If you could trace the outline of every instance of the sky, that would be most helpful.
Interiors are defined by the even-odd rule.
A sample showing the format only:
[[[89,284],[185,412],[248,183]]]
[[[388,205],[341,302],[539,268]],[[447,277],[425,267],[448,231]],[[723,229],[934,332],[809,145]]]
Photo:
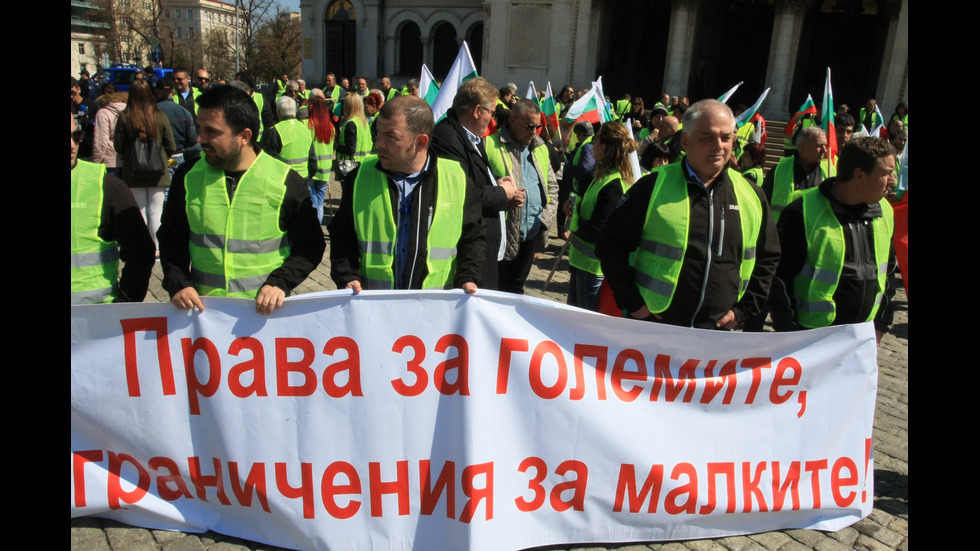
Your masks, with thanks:
[[[293,12],[300,12],[300,0],[278,0],[279,4],[281,4],[286,11]]]

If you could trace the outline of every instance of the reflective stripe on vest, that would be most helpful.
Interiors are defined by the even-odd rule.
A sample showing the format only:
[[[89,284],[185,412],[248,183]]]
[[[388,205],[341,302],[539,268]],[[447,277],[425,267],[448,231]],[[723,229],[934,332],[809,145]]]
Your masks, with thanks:
[[[690,217],[690,205],[687,183],[682,165],[672,164],[655,169],[658,179],[652,193],[639,245],[633,255],[631,264],[635,270],[636,284],[649,310],[655,313],[663,312],[670,306],[682,268],[688,240]],[[735,170],[728,169],[728,175],[732,181],[737,203],[742,237],[742,257],[739,268],[740,280],[738,298],[740,299],[746,290],[755,265],[756,245],[762,222],[763,208],[756,192]]]
[[[602,275],[601,264],[595,253],[595,243],[588,242],[580,238],[577,233],[581,220],[591,220],[599,193],[607,185],[619,179],[624,194],[627,187],[619,171],[614,170],[604,176],[599,180],[594,180],[589,187],[573,212],[570,230],[573,234],[570,241],[569,256],[569,264],[578,269],[597,275]]]
[[[396,280],[394,274],[397,227],[390,195],[388,177],[377,168],[378,158],[370,155],[360,166],[354,186],[353,204],[355,230],[358,237],[361,256],[361,275],[366,289],[394,289]],[[466,176],[458,162],[440,158],[435,161],[438,179],[431,224],[427,231],[426,254],[427,275],[419,287],[413,283],[412,288],[431,289],[449,288],[452,284],[455,271],[456,246],[462,234],[463,214],[466,189]],[[422,193],[421,187],[416,187],[415,193]]]
[[[260,152],[256,159],[240,180],[233,197],[229,204],[224,172],[201,160],[185,176],[186,208],[190,230],[189,248],[192,262],[192,278],[200,295],[254,298],[271,273],[289,256],[290,248],[286,233],[279,228],[280,211],[286,192],[285,181],[289,171],[288,165]]]
[[[115,242],[102,240],[98,235],[102,214],[105,169],[104,165],[78,160],[76,165],[71,171],[71,207],[70,211],[71,243],[71,304],[82,304],[112,302],[116,297],[118,290],[118,264],[119,254]]]
[[[772,194],[771,207],[774,222],[778,222],[780,216],[783,209],[802,195],[804,190],[796,189],[795,182],[795,156],[781,158],[775,169],[774,182]],[[836,168],[830,164],[826,158],[819,162],[819,168],[821,175],[821,182],[832,176],[836,176]]]
[[[305,179],[309,178],[308,164],[310,151],[313,140],[310,130],[304,123],[293,118],[281,121],[274,127],[279,134],[282,148],[279,154],[279,159],[288,165]]]
[[[793,280],[798,322],[801,326],[810,328],[831,326],[836,317],[836,305],[833,300],[842,272],[847,245],[843,228],[833,211],[832,204],[816,187],[803,193],[803,212],[805,233],[807,238],[807,254],[806,263],[800,273]],[[875,261],[878,271],[877,279],[878,287],[875,304],[865,322],[874,319],[883,296],[887,278],[887,268],[892,233],[894,228],[892,207],[883,198],[880,202],[882,216],[872,220],[871,229],[874,233],[874,243]]]
[[[330,175],[332,170],[334,154],[334,141],[326,144],[316,140],[313,128],[310,128],[310,131],[313,136],[313,145],[317,163],[317,172],[311,177],[315,180],[325,182],[329,181]]]
[[[345,122],[338,138],[338,146],[345,146],[345,130],[348,124],[354,124],[357,130],[356,135],[356,141],[353,159],[357,161],[363,161],[371,152],[373,148],[373,141],[367,124],[359,118],[354,118]]]

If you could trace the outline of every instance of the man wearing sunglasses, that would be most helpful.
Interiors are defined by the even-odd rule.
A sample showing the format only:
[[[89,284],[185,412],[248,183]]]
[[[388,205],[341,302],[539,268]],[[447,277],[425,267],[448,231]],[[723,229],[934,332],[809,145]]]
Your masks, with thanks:
[[[72,115],[71,120],[71,304],[86,304],[116,302],[141,302],[145,296],[154,262],[155,247],[131,191],[121,179],[106,173],[105,165],[78,160],[79,145],[84,136]],[[117,281],[119,259],[125,263],[121,276]]]
[[[557,180],[550,164],[548,151],[543,140],[536,134],[542,126],[542,116],[537,102],[525,99],[517,102],[512,106],[508,120],[497,133],[487,138],[486,151],[491,170],[496,178],[512,177],[515,186],[526,194],[521,204],[511,203],[506,222],[506,243],[503,260],[498,263],[499,290],[519,294],[524,294],[524,284],[530,272],[535,252],[542,250],[547,242],[548,230],[555,222],[558,190]]]
[[[197,88],[199,92],[203,92],[208,89],[211,83],[210,75],[208,71],[202,68],[198,69],[196,78],[195,83]]]

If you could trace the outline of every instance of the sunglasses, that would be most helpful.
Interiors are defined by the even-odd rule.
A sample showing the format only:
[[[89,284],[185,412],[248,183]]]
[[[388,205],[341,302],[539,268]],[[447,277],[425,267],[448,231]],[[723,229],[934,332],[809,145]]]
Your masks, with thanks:
[[[77,130],[71,133],[71,139],[76,145],[81,143],[84,139],[85,133],[83,130]]]

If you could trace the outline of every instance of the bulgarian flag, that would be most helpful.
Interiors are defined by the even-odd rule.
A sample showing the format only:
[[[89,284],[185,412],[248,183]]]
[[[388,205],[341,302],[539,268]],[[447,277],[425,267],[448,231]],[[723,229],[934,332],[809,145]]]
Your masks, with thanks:
[[[593,83],[592,89],[581,98],[572,104],[567,111],[564,118],[564,122],[572,124],[579,121],[586,121],[592,123],[603,123],[612,119],[601,93],[601,83]]]
[[[418,92],[419,97],[424,98],[431,107],[434,103],[440,89],[435,79],[427,66],[423,63]]]
[[[741,81],[722,95],[717,100],[723,103],[727,103],[728,100],[745,81]]]
[[[817,111],[811,95],[808,95],[807,99],[793,116],[785,128],[785,135],[789,137],[793,136],[797,127],[805,116],[810,115],[816,116]]]
[[[737,128],[740,128],[750,121],[754,117],[769,93],[770,88],[767,88],[753,105],[740,114],[735,120]]]
[[[883,117],[877,105],[875,107],[875,113],[877,118],[878,124],[874,125],[868,133],[869,136],[876,137],[881,137],[882,130],[884,127],[883,121],[884,121]]]
[[[836,157],[838,148],[836,134],[834,116],[834,107],[831,83],[831,71],[829,67],[827,69],[822,107],[821,121],[820,125],[827,134],[827,157],[832,166],[836,163]]]
[[[546,89],[546,93],[541,105],[541,110],[546,123],[551,130],[558,128],[559,122],[558,110],[556,101],[554,97],[551,85],[549,80]]]
[[[749,121],[755,125],[755,130],[752,138],[750,142],[758,143],[765,146],[767,138],[766,122],[764,118],[757,112],[753,118]]]
[[[432,106],[435,121],[440,121],[451,107],[458,88],[463,83],[478,76],[476,68],[466,42],[464,40],[457,56]]]

